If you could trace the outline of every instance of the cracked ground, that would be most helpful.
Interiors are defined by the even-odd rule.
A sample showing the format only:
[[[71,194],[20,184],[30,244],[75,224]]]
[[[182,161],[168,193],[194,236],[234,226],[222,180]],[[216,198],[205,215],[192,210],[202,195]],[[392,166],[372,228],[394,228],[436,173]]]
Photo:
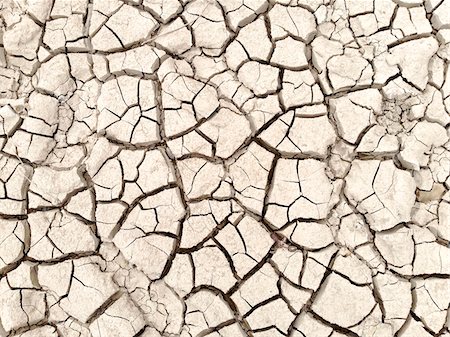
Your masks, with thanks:
[[[0,337],[37,337],[450,337],[450,0],[0,0]]]

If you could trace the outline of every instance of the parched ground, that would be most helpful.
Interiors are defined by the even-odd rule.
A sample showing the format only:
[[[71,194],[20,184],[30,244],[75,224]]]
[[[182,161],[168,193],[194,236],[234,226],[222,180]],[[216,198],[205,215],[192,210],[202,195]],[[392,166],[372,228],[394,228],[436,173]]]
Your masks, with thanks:
[[[345,337],[450,337],[450,0],[0,0],[0,336],[5,337]]]

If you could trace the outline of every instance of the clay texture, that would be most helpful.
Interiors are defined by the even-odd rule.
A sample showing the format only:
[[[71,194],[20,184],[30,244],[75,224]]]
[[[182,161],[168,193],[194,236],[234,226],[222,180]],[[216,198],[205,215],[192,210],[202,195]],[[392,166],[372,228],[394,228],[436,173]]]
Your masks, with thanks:
[[[450,0],[0,0],[0,337],[450,337]]]

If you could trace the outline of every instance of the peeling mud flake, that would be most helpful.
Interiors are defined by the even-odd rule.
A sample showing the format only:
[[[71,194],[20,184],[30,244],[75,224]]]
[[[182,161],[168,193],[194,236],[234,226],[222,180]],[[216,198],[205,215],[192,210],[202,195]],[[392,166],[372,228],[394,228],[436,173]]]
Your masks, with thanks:
[[[415,200],[415,183],[413,178],[409,172],[397,169],[392,161],[377,161],[373,160],[365,161],[355,160],[352,165],[346,179],[345,194],[349,200],[367,219],[369,226],[375,230],[385,230],[393,227],[402,222],[407,222],[411,220],[411,210]]]
[[[298,218],[317,219],[324,219],[335,203],[338,201],[336,197],[341,185],[339,181],[331,181],[326,174],[325,169],[325,164],[320,161],[311,159],[301,160],[297,160],[279,159],[276,165],[272,184],[272,188],[267,199],[267,207],[266,218],[279,228],[283,226],[287,223]]]
[[[333,273],[323,282],[311,308],[314,312],[330,323],[346,328],[350,327],[357,324],[365,318],[372,310],[376,304],[372,294],[372,290],[366,286],[358,286],[354,285],[349,281]],[[338,306],[341,310],[335,310]]]

